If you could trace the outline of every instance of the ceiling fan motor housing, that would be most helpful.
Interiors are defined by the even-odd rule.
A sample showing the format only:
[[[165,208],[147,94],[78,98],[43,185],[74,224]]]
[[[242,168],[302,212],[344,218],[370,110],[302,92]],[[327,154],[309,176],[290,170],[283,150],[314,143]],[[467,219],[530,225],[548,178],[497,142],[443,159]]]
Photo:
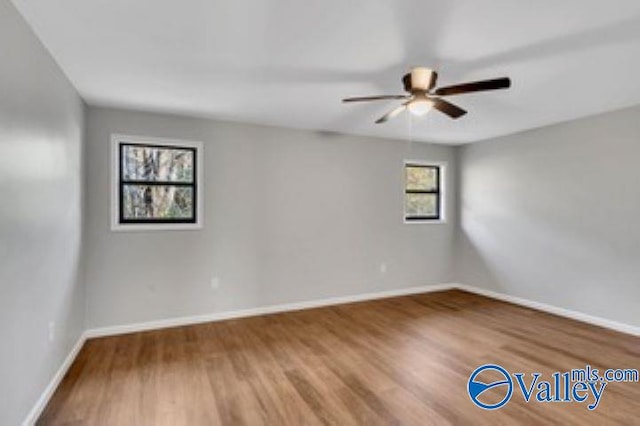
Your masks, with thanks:
[[[431,90],[435,85],[437,77],[437,73],[429,68],[422,67],[412,68],[410,73],[406,74],[403,78],[403,82],[405,90],[412,93],[416,91],[423,92]]]

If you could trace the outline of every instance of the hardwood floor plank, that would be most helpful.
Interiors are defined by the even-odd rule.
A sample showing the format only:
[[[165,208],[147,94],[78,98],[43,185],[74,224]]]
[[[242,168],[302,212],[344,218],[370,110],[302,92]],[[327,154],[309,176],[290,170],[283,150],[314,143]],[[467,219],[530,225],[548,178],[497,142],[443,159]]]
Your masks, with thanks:
[[[640,424],[640,383],[609,383],[597,409],[590,412],[583,403],[526,403],[519,394],[500,410],[487,411],[474,406],[465,389],[472,370],[485,363],[497,363],[512,372],[540,372],[549,380],[551,373],[590,365],[596,368],[640,368],[640,339],[579,322],[457,290],[299,311],[88,340],[36,424],[43,425],[392,425]]]

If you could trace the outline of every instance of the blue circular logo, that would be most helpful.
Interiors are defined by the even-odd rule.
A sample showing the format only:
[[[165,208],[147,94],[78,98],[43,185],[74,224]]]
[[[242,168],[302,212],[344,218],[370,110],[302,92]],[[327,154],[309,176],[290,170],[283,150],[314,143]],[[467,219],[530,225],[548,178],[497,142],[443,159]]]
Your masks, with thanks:
[[[511,378],[509,372],[499,365],[487,364],[477,368],[469,377],[468,386],[468,393],[473,403],[479,407],[488,410],[498,409],[505,405],[511,398],[513,391],[513,383]],[[498,402],[490,404],[480,401],[479,398],[486,390],[502,386],[505,387],[506,391],[504,398]],[[486,371],[498,372],[504,379],[501,378],[491,383],[485,383],[479,380],[476,380],[476,377]]]

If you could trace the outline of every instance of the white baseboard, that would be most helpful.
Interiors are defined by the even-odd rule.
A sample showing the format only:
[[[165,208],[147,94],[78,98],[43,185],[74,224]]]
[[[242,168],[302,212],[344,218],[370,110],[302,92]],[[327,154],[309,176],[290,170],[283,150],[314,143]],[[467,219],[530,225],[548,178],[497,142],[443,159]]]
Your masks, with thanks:
[[[640,336],[640,327],[611,320],[551,305],[501,293],[477,287],[461,284],[455,284],[454,287],[466,291],[503,301],[568,318],[635,336]]]
[[[22,424],[24,426],[29,426],[34,425],[44,410],[53,394],[64,377],[66,373],[73,363],[75,359],[86,340],[84,332],[78,339],[73,347],[37,401]]]
[[[291,303],[201,315],[114,326],[87,330],[82,334],[69,354],[52,379],[24,422],[23,426],[33,425],[43,411],[60,382],[75,359],[86,339],[180,326],[292,311],[371,300],[407,295],[458,289],[557,315],[636,336],[640,336],[640,328],[630,325],[534,301],[481,288],[462,284],[439,284],[376,292]]]
[[[180,326],[190,325],[217,321],[293,311],[378,299],[415,294],[449,290],[457,287],[453,284],[438,284],[360,294],[343,296],[268,306],[184,317],[105,327],[86,330],[85,337],[90,338],[109,336]]]
[[[440,291],[458,289],[557,315],[636,336],[640,336],[640,328],[627,324],[539,302],[464,284],[454,283],[430,285],[368,293],[313,300],[283,304],[200,315],[113,326],[86,330],[84,334],[85,338],[103,337],[172,327],[189,325],[269,314],[286,312],[349,303],[407,295]]]

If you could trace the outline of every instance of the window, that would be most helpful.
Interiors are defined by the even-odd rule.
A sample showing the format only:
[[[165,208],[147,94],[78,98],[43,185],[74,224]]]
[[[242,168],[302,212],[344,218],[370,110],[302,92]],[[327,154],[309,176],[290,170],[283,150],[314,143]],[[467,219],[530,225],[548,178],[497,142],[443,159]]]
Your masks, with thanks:
[[[112,139],[113,148],[112,211],[112,230],[171,229],[188,229],[201,227],[201,195],[199,177],[201,173],[201,144],[197,142],[173,141],[171,140],[114,135]]]
[[[440,164],[429,164],[414,162],[405,162],[405,195],[404,206],[405,222],[411,223],[418,222],[439,222],[444,220],[443,210],[442,184],[444,169],[444,165]]]

